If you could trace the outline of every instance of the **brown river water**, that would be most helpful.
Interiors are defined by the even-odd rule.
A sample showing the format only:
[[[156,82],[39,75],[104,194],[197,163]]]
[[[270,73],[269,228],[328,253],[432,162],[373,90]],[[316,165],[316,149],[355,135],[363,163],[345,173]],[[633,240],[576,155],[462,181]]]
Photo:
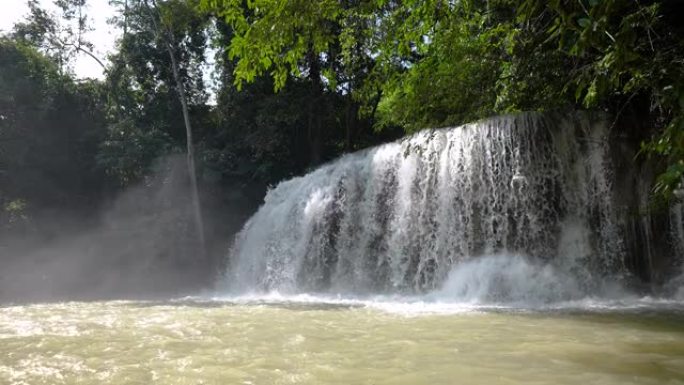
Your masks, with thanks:
[[[684,384],[684,313],[679,306],[594,307],[590,306],[534,310],[448,306],[420,303],[304,300],[244,301],[186,300],[158,302],[131,302],[125,301],[42,304],[0,307],[0,384],[390,384]]]

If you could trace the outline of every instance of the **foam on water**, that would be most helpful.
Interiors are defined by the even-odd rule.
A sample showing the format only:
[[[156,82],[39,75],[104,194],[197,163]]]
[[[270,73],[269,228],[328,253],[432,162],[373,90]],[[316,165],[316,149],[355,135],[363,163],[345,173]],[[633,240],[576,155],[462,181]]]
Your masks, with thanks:
[[[192,298],[192,300],[208,301],[230,305],[291,307],[297,310],[328,310],[336,308],[356,308],[374,310],[402,316],[450,315],[489,312],[562,313],[566,312],[597,313],[621,313],[658,311],[684,313],[684,301],[671,298],[628,296],[618,299],[610,299],[594,297],[586,297],[582,299],[535,305],[528,304],[459,302],[431,297],[400,297],[396,296],[348,297],[343,296],[337,297],[322,295],[284,295],[277,293],[245,295],[235,297],[217,296],[209,298]]]
[[[237,295],[218,295],[202,297],[209,300],[241,305],[274,306],[294,306],[298,308],[321,308],[342,307],[375,309],[390,313],[411,316],[439,314],[458,314],[487,311],[541,312],[550,311],[615,312],[651,310],[684,311],[684,297],[662,297],[640,296],[614,283],[597,287],[590,293],[584,290],[572,275],[557,266],[536,262],[519,255],[497,254],[473,259],[455,266],[441,287],[425,294],[355,295],[351,294],[309,293],[293,294],[289,293],[254,291]]]
[[[563,273],[549,264],[541,264],[532,262],[523,256],[501,254],[473,259],[455,266],[449,275],[443,287],[435,293],[436,297],[451,299],[464,302],[483,303],[514,303],[537,304],[564,301],[581,298],[583,294],[578,284],[573,277]]]
[[[468,303],[462,305],[422,296],[393,296],[358,298],[311,295],[264,295],[252,298],[215,300],[188,298],[176,301],[80,302],[16,306],[0,310],[0,384],[152,384],[341,384],[451,384],[455,382],[471,384],[557,384],[598,383],[608,385],[676,384],[684,378],[684,312],[652,312],[656,299],[635,299],[631,305],[582,302],[582,313],[548,308],[537,310],[501,306],[488,308]],[[606,309],[623,306],[616,314]]]

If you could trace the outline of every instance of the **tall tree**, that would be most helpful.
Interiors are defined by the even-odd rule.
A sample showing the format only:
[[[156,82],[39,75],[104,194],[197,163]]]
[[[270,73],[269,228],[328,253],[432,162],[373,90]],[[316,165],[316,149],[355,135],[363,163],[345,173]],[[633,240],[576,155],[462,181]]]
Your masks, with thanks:
[[[205,238],[196,168],[192,108],[202,108],[206,100],[201,68],[204,58],[206,39],[206,25],[208,18],[196,12],[196,4],[185,1],[168,1],[129,0],[114,3],[119,6],[120,15],[113,20],[126,31],[119,44],[121,50],[112,58],[113,64],[108,81],[112,86],[117,105],[112,107],[121,119],[113,127],[111,140],[106,144],[105,159],[126,181],[140,177],[154,158],[183,142],[186,149],[188,175],[191,186],[191,201],[194,208],[194,224],[199,247],[198,254],[204,257]],[[148,138],[143,142],[153,147],[148,149],[140,148],[140,152],[134,155],[131,166],[120,167],[119,155],[127,151],[125,143],[134,138]],[[181,125],[174,116],[179,109],[182,115]],[[155,154],[150,158],[147,153]],[[172,91],[175,87],[175,97]]]
[[[187,96],[181,76],[176,52],[175,51],[176,47],[173,30],[174,24],[185,23],[189,22],[183,19],[179,20],[174,16],[179,15],[181,7],[186,5],[185,1],[178,4],[172,4],[177,2],[170,1],[164,4],[164,8],[160,8],[155,0],[151,0],[152,8],[145,0],[145,5],[150,12],[156,11],[159,17],[158,22],[153,14],[151,17],[155,26],[156,32],[160,35],[159,40],[163,42],[168,52],[171,63],[172,71],[179,98],[181,104],[186,133],[186,145],[187,167],[191,185],[191,196],[196,229],[198,237],[200,250],[199,251],[201,258],[206,258],[206,244],[204,227],[197,178],[195,162],[195,152],[193,140],[193,132],[189,113]],[[195,8],[191,6],[184,9],[185,12],[192,12]],[[173,12],[171,12],[169,7],[173,7]]]
[[[233,79],[239,90],[246,83],[262,78],[272,79],[275,91],[282,89],[288,81],[307,83],[309,88],[308,117],[306,122],[310,164],[314,166],[323,160],[321,153],[325,144],[322,116],[330,113],[323,101],[327,98],[341,98],[346,100],[348,111],[345,118],[347,135],[345,146],[348,150],[354,149],[355,125],[363,125],[364,120],[359,120],[360,102],[365,94],[372,95],[366,99],[377,104],[376,90],[370,85],[364,95],[361,87],[367,85],[360,79],[369,77],[375,64],[372,57],[375,53],[368,47],[372,38],[365,33],[373,22],[369,17],[374,6],[364,6],[355,1],[321,1],[313,8],[308,1],[279,2],[271,1],[255,2],[225,1],[202,1],[203,7],[220,16],[232,30],[228,53],[230,58],[236,60]]]

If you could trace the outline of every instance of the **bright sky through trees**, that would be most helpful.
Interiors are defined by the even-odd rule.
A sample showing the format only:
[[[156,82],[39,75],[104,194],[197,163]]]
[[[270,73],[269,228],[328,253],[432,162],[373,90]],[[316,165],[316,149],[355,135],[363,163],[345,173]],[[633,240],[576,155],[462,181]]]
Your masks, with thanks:
[[[107,19],[113,15],[113,8],[108,4],[108,0],[90,0],[88,3],[88,14],[90,26],[95,30],[87,34],[87,39],[95,45],[95,53],[102,61],[106,61],[106,54],[112,50],[115,40],[118,36],[119,32],[112,26],[107,24]],[[28,11],[27,0],[0,0],[0,30],[2,33],[9,32],[14,24],[22,20],[27,15]],[[74,71],[78,78],[104,78],[101,66],[91,58],[84,54],[80,54],[74,63]],[[39,0],[42,6],[53,11],[55,10],[52,0]]]

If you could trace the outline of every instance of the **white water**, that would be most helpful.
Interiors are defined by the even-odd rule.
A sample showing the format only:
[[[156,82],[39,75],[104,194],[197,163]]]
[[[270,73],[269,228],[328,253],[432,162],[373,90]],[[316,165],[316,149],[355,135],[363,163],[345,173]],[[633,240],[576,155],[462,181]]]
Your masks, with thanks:
[[[624,265],[625,241],[616,216],[605,125],[582,116],[555,118],[528,114],[496,118],[455,128],[423,131],[406,139],[346,156],[304,176],[283,182],[268,193],[265,202],[236,238],[219,291],[231,295],[275,292],[285,295],[308,293],[350,297],[396,294],[404,297],[425,294],[460,303],[517,303],[530,304],[573,301],[590,296],[613,297],[622,293],[619,285],[628,274]]]
[[[671,206],[670,211],[670,222],[671,234],[676,252],[680,257],[678,262],[680,274],[670,282],[671,289],[674,293],[674,297],[680,300],[684,301],[684,204],[680,202]]]
[[[228,293],[210,294],[200,297],[189,297],[180,301],[188,300],[212,303],[216,302],[241,305],[362,307],[394,314],[417,316],[428,314],[456,314],[493,311],[536,312],[578,311],[583,312],[627,312],[645,310],[672,312],[684,312],[684,298],[675,296],[666,298],[639,295],[629,292],[615,282],[595,287],[591,294],[585,291],[574,276],[547,263],[534,262],[529,258],[518,255],[497,254],[489,256],[482,256],[457,264],[448,275],[440,288],[425,294],[407,294],[403,293],[385,294],[370,293],[360,294],[324,292],[301,293],[255,290]]]
[[[573,277],[562,273],[548,264],[534,264],[522,256],[496,255],[473,259],[457,265],[452,271],[441,289],[435,293],[440,297],[454,300],[459,302],[518,303],[530,304],[566,301],[583,297],[579,285]]]

